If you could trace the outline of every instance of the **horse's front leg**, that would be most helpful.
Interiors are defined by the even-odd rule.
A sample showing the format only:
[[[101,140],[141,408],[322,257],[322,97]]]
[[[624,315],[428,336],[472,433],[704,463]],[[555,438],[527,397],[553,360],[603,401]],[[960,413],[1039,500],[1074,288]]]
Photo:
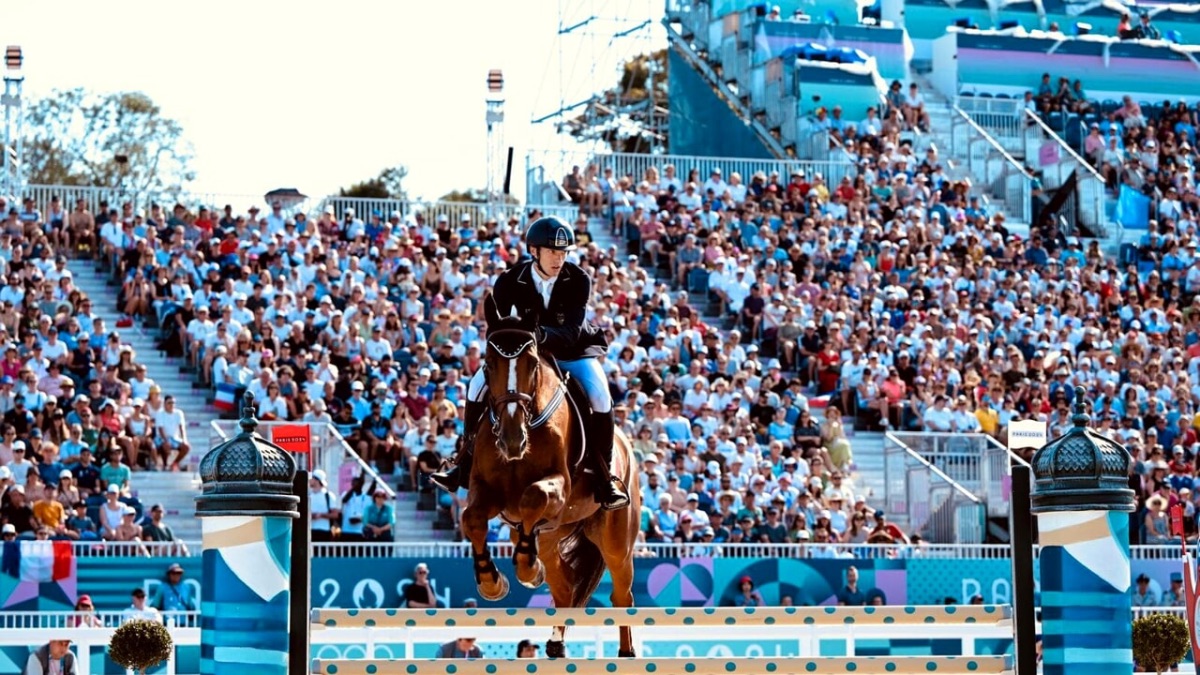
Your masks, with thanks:
[[[486,505],[477,502],[472,498],[462,512],[461,525],[464,535],[470,540],[474,564],[473,571],[478,590],[482,597],[490,601],[497,601],[505,597],[509,591],[509,581],[496,567],[487,545],[488,522],[496,513],[490,513]]]
[[[544,567],[538,558],[537,541],[538,530],[547,524],[557,522],[561,516],[565,502],[565,478],[560,474],[554,474],[529,486],[522,495],[519,505],[520,522],[514,533],[514,563],[518,580],[528,588],[537,588],[543,583],[545,574]]]

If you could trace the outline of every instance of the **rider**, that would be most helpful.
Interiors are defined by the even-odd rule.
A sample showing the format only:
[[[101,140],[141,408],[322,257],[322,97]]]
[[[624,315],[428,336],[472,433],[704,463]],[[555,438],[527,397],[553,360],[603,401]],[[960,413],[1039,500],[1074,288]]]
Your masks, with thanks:
[[[557,217],[543,217],[530,224],[525,234],[526,246],[532,259],[520,263],[499,275],[487,304],[489,328],[503,328],[502,322],[514,309],[524,325],[533,327],[540,350],[554,357],[561,369],[580,382],[587,393],[592,410],[586,434],[588,450],[596,473],[596,501],[606,510],[623,508],[630,502],[622,482],[611,473],[614,430],[612,400],[606,376],[595,358],[606,350],[606,339],[599,329],[585,319],[593,282],[582,268],[566,260],[566,254],[576,246],[573,228]],[[467,487],[475,445],[474,435],[484,411],[485,377],[481,367],[469,382],[464,422],[464,432],[454,468],[430,476],[436,484],[449,491]]]

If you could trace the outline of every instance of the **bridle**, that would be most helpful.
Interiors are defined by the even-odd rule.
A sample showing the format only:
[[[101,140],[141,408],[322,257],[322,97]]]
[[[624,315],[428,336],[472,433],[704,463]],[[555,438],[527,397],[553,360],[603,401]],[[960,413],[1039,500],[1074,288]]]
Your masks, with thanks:
[[[517,359],[533,347],[536,341],[532,333],[520,329],[507,328],[494,331],[488,341],[488,347],[497,355],[510,361],[510,367],[507,391],[498,397],[491,397],[489,415],[494,435],[500,437],[500,418],[497,412],[497,407],[509,404],[520,406],[525,412],[527,429],[535,429],[544,425],[559,407],[564,399],[566,390],[565,383],[560,381],[554,394],[541,411],[534,415],[532,410],[535,404],[534,395],[518,389],[515,367]],[[514,348],[506,349],[496,343],[495,338],[501,336],[513,336],[515,335],[527,338]],[[540,391],[541,363],[534,367],[533,392]]]

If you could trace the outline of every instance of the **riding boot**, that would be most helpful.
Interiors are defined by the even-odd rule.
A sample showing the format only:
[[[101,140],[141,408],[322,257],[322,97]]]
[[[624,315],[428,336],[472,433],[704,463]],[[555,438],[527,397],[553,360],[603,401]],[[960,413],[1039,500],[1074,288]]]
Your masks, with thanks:
[[[586,443],[594,463],[596,478],[595,499],[605,511],[623,508],[629,505],[630,499],[623,482],[612,474],[612,460],[614,449],[614,429],[613,412],[604,413],[592,412]]]
[[[468,489],[475,445],[475,434],[480,424],[485,407],[484,403],[468,400],[464,412],[464,430],[458,445],[453,462],[455,466],[430,475],[430,480],[439,487],[451,493],[455,492],[460,488]]]

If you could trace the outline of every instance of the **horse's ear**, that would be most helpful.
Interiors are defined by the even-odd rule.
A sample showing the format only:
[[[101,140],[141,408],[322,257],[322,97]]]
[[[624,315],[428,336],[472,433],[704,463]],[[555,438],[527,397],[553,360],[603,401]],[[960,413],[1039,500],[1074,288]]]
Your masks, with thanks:
[[[510,313],[508,318],[513,319],[520,319],[515,304],[510,307]]]

